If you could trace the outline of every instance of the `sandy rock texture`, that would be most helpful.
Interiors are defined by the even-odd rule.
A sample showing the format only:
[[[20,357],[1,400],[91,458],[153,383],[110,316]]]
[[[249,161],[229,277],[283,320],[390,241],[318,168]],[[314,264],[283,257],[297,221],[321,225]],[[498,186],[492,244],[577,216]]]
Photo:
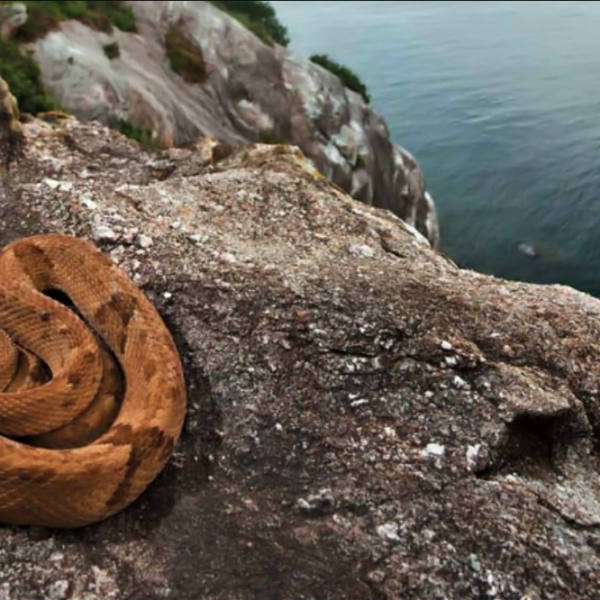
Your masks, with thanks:
[[[179,145],[202,136],[211,136],[227,144],[264,141],[281,142],[298,146],[322,172],[355,198],[368,204],[389,209],[418,229],[435,244],[440,236],[434,202],[427,192],[423,174],[414,157],[391,141],[386,123],[356,94],[348,90],[330,73],[306,60],[293,57],[284,48],[267,46],[236,21],[206,2],[168,1],[130,2],[135,12],[140,33],[133,34],[116,31],[109,35],[93,30],[78,21],[67,22],[32,47],[41,69],[44,83],[63,107],[84,120],[98,120],[116,127],[122,119],[155,132],[156,141],[166,145]],[[165,49],[165,38],[170,28],[176,28],[190,41],[202,57],[206,69],[200,83],[189,83],[172,70]],[[16,5],[5,11],[5,28],[14,27],[26,12],[25,5]],[[112,59],[106,55],[105,46],[118,43],[120,56]]]
[[[600,481],[598,475],[600,412],[600,302],[572,290],[511,283],[460,270],[432,250],[421,235],[390,213],[355,202],[321,176],[294,148],[265,146],[235,147],[204,140],[189,148],[150,153],[101,126],[55,117],[52,122],[32,121],[25,126],[26,153],[3,175],[0,187],[0,246],[32,233],[63,232],[91,238],[116,260],[154,301],[176,338],[186,370],[190,404],[183,442],[168,469],[135,506],[110,521],[87,530],[62,533],[0,527],[0,598],[4,600],[443,600],[573,600],[597,598],[600,587]]]

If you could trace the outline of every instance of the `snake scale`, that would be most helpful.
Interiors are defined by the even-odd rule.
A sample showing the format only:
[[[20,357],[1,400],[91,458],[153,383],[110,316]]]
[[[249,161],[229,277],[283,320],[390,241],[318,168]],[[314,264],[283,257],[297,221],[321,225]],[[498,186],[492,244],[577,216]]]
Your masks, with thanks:
[[[60,528],[77,528],[100,522],[118,513],[135,501],[164,468],[180,436],[186,411],[186,392],[181,362],[172,337],[152,304],[117,266],[88,241],[60,235],[30,237],[8,246],[0,253],[0,523]]]

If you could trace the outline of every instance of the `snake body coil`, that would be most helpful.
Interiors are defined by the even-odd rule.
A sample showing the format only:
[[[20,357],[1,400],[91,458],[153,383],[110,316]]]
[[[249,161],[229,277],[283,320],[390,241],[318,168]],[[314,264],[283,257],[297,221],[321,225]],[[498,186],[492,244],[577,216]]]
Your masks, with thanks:
[[[181,363],[171,335],[153,306],[119,268],[88,242],[60,235],[28,238],[6,247],[0,254],[0,523],[74,529],[104,520],[132,504],[163,469],[181,433],[186,409],[186,393]]]

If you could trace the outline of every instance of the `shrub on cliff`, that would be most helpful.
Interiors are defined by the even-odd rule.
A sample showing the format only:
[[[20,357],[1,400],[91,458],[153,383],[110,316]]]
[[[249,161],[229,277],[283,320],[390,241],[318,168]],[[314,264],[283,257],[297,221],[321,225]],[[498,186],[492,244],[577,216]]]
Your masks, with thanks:
[[[114,0],[94,1],[53,1],[12,0],[0,2],[4,4],[20,3],[27,5],[28,15],[27,22],[17,30],[16,35],[17,40],[29,42],[36,40],[56,28],[61,21],[73,19],[81,21],[93,28],[109,32],[114,26],[124,31],[136,31],[135,17],[132,8],[123,2]]]
[[[33,114],[56,109],[57,105],[50,95],[45,92],[41,79],[40,69],[31,55],[21,53],[18,46],[15,42],[0,39],[0,76],[7,82],[12,93],[18,100],[20,111]]]
[[[256,35],[264,42],[270,45],[274,43],[288,47],[290,40],[287,28],[278,20],[275,10],[269,2],[256,0],[218,0],[211,3],[217,7],[236,19]]]
[[[190,39],[180,27],[176,25],[171,25],[168,30],[165,39],[166,53],[171,65],[171,68],[184,79],[187,83],[198,84],[203,83],[207,77],[207,73],[202,50],[196,42]]]
[[[372,101],[366,85],[355,72],[349,68],[338,63],[326,55],[312,55],[311,61],[326,69],[338,77],[347,88],[361,95],[368,104]]]

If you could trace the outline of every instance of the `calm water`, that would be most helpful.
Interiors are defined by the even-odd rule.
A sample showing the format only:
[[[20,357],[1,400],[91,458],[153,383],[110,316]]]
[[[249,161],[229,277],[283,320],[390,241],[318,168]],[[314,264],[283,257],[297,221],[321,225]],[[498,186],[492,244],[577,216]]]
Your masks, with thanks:
[[[600,1],[363,1],[273,1],[283,22],[290,27],[294,52],[305,55],[324,51],[358,71],[370,86],[376,108],[386,116],[396,140],[417,156],[425,171],[429,186],[440,208],[443,240],[442,249],[461,265],[503,277],[545,283],[565,283],[600,296]],[[518,250],[521,243],[536,244],[540,257],[529,258]]]

